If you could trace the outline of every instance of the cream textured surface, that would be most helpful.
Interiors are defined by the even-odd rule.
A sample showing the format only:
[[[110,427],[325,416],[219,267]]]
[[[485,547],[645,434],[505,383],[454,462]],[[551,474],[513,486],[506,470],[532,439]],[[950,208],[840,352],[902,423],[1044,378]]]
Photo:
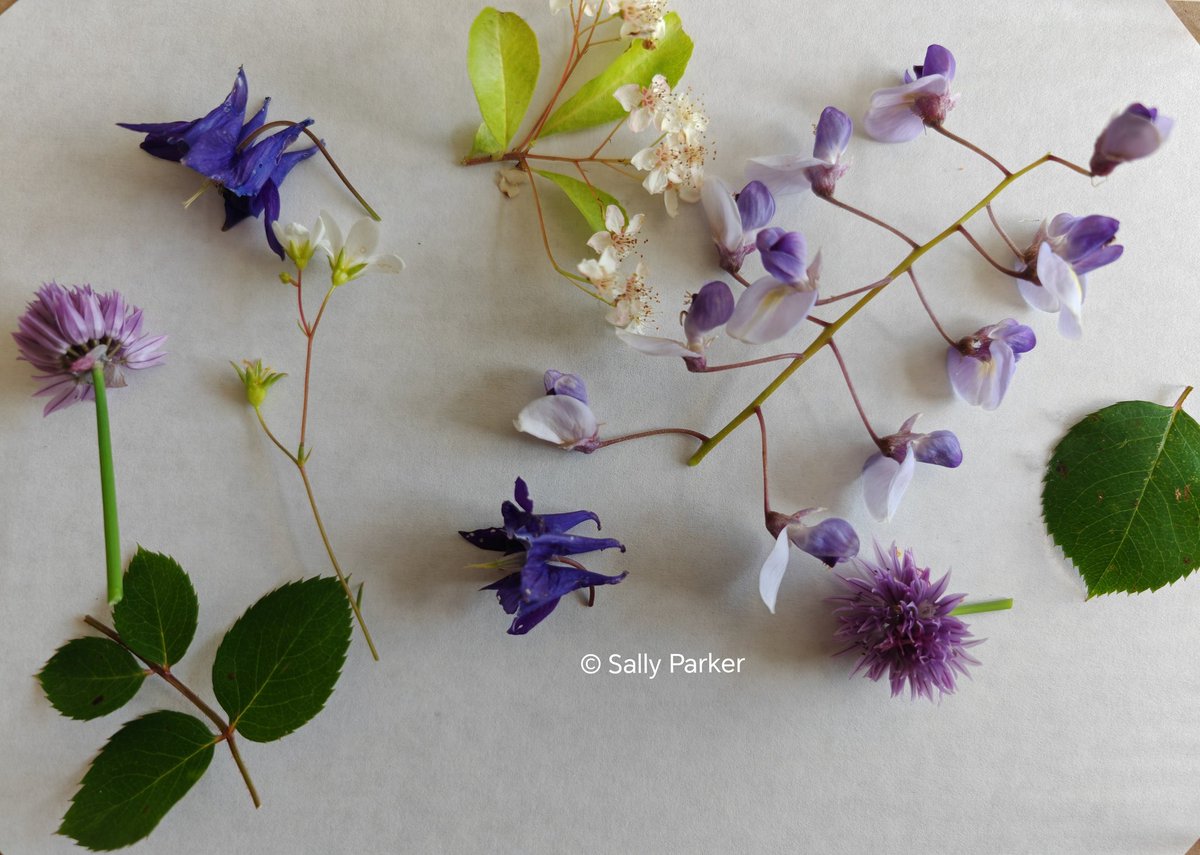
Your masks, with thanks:
[[[295,478],[258,433],[227,360],[259,356],[290,374],[267,405],[280,430],[292,431],[303,356],[290,298],[256,223],[222,235],[216,197],[182,207],[199,182],[184,169],[146,157],[114,122],[194,118],[217,104],[244,63],[253,101],[271,94],[273,117],[317,118],[317,130],[384,216],[385,241],[410,263],[401,280],[369,279],[338,292],[319,340],[313,404],[313,477],[344,565],[366,584],[366,610],[384,659],[373,665],[358,639],[327,712],[279,744],[242,747],[265,803],[256,813],[224,755],[138,852],[446,852],[1183,853],[1200,832],[1199,580],[1147,595],[1085,601],[1081,580],[1046,539],[1038,514],[1039,479],[1050,448],[1068,424],[1114,399],[1170,400],[1200,376],[1195,334],[1200,50],[1164,2],[988,3],[677,3],[698,46],[687,78],[712,113],[713,172],[738,181],[745,156],[807,149],[819,109],[832,102],[860,117],[868,97],[937,40],[956,52],[962,97],[949,126],[1016,166],[1052,149],[1082,161],[1110,113],[1141,99],[1178,118],[1175,136],[1154,160],[1122,168],[1099,185],[1047,167],[1005,193],[997,208],[1022,238],[1057,210],[1118,216],[1126,258],[1092,276],[1082,342],[1065,342],[962,243],[948,242],[919,264],[930,299],[959,334],[1014,314],[1041,336],[999,412],[978,413],[949,398],[939,344],[902,283],[848,328],[842,346],[877,425],[891,431],[913,411],[961,436],[967,458],[959,471],[921,471],[893,524],[870,521],[853,480],[869,450],[831,360],[819,357],[769,404],[775,501],[783,511],[819,503],[854,521],[865,539],[898,540],[975,597],[1015,596],[1014,611],[974,618],[983,668],[940,705],[889,698],[886,686],[846,677],[852,662],[833,653],[824,569],[795,557],[774,617],[757,600],[756,570],[771,545],[759,519],[758,438],[748,425],[695,470],[682,465],[692,445],[671,437],[573,457],[514,434],[509,424],[550,366],[583,373],[611,434],[671,423],[715,431],[775,374],[771,367],[702,378],[624,349],[588,302],[550,273],[535,235],[531,198],[503,199],[488,167],[458,168],[478,120],[463,64],[467,28],[480,3],[299,3],[19,2],[0,21],[4,156],[0,169],[0,327],[11,329],[37,284],[48,279],[122,289],[170,339],[171,362],[111,395],[124,541],[172,553],[191,573],[201,599],[201,629],[178,673],[203,692],[219,635],[252,600],[286,580],[327,571]],[[156,707],[185,709],[167,686],[149,684],[123,713],[82,725],[56,716],[31,677],[86,613],[103,614],[94,421],[83,405],[44,419],[11,343],[0,387],[6,494],[0,506],[0,849],[9,855],[70,851],[53,832],[91,756],[124,719]],[[570,601],[529,637],[513,639],[456,529],[490,525],[519,473],[542,509],[594,508],[629,553],[596,560],[595,570],[632,572],[589,611]],[[921,236],[933,235],[995,184],[989,165],[933,135],[899,147],[855,137],[840,195]],[[807,197],[781,203],[779,219],[825,250],[825,287],[840,290],[876,279],[904,254],[895,240]],[[659,202],[603,176],[610,190],[650,214],[647,256],[669,317],[682,293],[715,273],[698,209],[668,222]],[[741,675],[585,676],[582,655],[706,654],[746,658]],[[347,222],[358,213],[331,174],[314,159],[284,186],[284,217],[310,223],[324,206]],[[517,0],[543,42],[545,78],[558,74],[562,25],[542,0]],[[555,200],[555,244],[564,262],[581,256],[582,234]],[[716,360],[760,353],[722,341]]]

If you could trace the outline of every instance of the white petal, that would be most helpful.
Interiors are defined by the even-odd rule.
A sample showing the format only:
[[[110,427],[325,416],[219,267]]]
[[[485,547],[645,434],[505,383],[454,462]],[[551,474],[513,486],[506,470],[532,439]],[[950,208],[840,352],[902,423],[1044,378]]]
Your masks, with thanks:
[[[320,211],[319,222],[325,233],[327,240],[323,247],[332,258],[344,245],[340,228],[337,223],[329,213],[325,211]]]
[[[701,200],[713,237],[724,248],[732,252],[737,251],[742,246],[743,232],[740,212],[734,199],[726,184],[719,177],[713,176],[706,181],[701,189]]]
[[[1037,264],[1038,277],[1046,291],[1054,296],[1060,307],[1059,330],[1067,338],[1079,338],[1083,332],[1080,322],[1083,298],[1083,286],[1080,278],[1066,261],[1055,254],[1048,243],[1042,243],[1039,249]]]
[[[775,544],[760,571],[759,584],[760,597],[773,615],[775,611],[778,591],[787,568],[789,556],[789,544],[787,528],[785,527],[778,536]]]
[[[630,83],[617,88],[614,92],[614,96],[622,106],[624,110],[628,112],[632,110],[641,103],[642,99],[641,88],[637,83]]]
[[[673,187],[664,191],[663,195],[664,199],[664,206],[668,215],[673,218],[677,216],[678,210],[679,193],[677,189]]]
[[[606,250],[614,247],[611,235],[608,231],[601,231],[592,235],[586,244],[598,254],[602,254]]]
[[[811,184],[803,171],[810,166],[823,165],[823,162],[815,158],[798,155],[776,155],[752,158],[746,162],[745,175],[748,180],[757,180],[766,185],[773,195],[778,196],[799,193],[809,190]]]
[[[688,348],[681,342],[661,337],[640,335],[628,332],[623,329],[617,329],[616,334],[625,343],[639,352],[654,356],[695,357],[697,353]]]
[[[644,171],[653,169],[658,162],[657,149],[656,145],[641,150],[633,155],[630,161],[631,165],[640,170]]]
[[[354,224],[347,236],[345,245],[347,259],[365,259],[370,257],[374,251],[379,239],[379,228],[376,222],[368,217],[363,217]]]
[[[374,257],[371,261],[370,266],[370,271],[391,274],[398,274],[404,269],[405,263],[403,259],[394,253]]]
[[[1058,312],[1060,305],[1058,299],[1044,287],[1020,278],[1017,283],[1018,291],[1029,306],[1044,312],[1051,313]]]
[[[879,521],[886,522],[891,520],[907,487],[911,481],[915,468],[915,456],[911,451],[906,455],[903,463],[898,463],[892,458],[877,454],[868,459],[862,474],[864,498],[869,511]]]
[[[799,290],[792,286],[778,282],[767,275],[753,283],[739,298],[735,310],[726,327],[728,335],[750,344],[762,344],[779,338],[789,333],[802,322],[816,302],[817,292],[809,290]]]
[[[607,206],[605,213],[605,225],[608,231],[612,233],[621,233],[625,226],[625,217],[620,208],[616,204],[611,204]]]
[[[879,141],[892,143],[909,141],[919,136],[924,128],[924,121],[912,111],[910,103],[902,103],[879,107],[872,106],[864,118],[863,127],[871,137]]]
[[[588,406],[573,397],[561,395],[548,395],[534,400],[520,412],[514,423],[517,429],[540,439],[557,444],[566,449],[571,449],[583,441],[595,437],[598,430],[596,418]]]

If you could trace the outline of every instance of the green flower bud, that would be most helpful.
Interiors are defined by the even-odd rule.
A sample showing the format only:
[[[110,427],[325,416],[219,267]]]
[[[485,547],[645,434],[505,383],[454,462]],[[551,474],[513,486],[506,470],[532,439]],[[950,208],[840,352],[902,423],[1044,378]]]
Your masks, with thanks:
[[[259,409],[265,400],[271,386],[287,374],[274,372],[268,367],[264,367],[261,359],[252,362],[243,359],[244,368],[240,368],[235,364],[231,362],[245,388],[247,400],[254,409]]]

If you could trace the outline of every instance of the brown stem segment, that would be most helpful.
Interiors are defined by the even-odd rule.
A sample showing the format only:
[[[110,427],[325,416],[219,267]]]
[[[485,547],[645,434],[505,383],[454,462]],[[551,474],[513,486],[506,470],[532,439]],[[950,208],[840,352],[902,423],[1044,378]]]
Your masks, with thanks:
[[[939,320],[933,311],[924,294],[923,290],[920,286],[911,267],[907,272],[910,279],[920,301],[931,321],[939,333],[948,344],[952,347],[957,347],[957,343],[946,333]]]
[[[920,245],[906,234],[888,223],[840,200],[832,196],[821,196],[824,200],[875,225],[888,231],[908,244],[912,249]]]
[[[259,808],[261,804],[260,798],[236,745],[233,727],[205,702],[172,674],[168,668],[148,660],[128,646],[117,632],[89,615],[83,618],[84,622],[109,638],[143,663],[149,670],[157,675],[178,691],[209,719],[218,729],[218,741],[225,741],[246,785],[255,808]]]
[[[1019,259],[1023,258],[1023,254],[1000,224],[991,204],[986,206],[986,211],[992,224],[997,232],[1009,248]]]
[[[1193,391],[1193,387],[1189,385],[1184,390],[1176,402],[1173,408],[1175,412],[1180,412],[1185,401],[1189,395]]]
[[[856,408],[865,427],[875,444],[879,445],[879,438],[868,419],[860,401],[844,360],[833,338],[829,338],[827,344],[836,359]]]
[[[325,147],[321,140],[306,127],[302,129],[325,158],[338,177],[368,214],[374,221],[381,221],[381,217],[374,210],[352,184]],[[245,148],[256,138],[272,127],[295,126],[301,123],[288,120],[276,120],[263,125],[247,136],[238,146],[238,150]]]
[[[621,436],[601,441],[596,444],[595,449],[602,448],[626,441],[668,434],[683,434],[696,439],[702,443],[708,441],[708,436],[693,430],[684,428],[660,428]]]
[[[755,407],[755,413],[760,427],[762,467],[763,499],[764,518],[769,518],[771,513],[769,498],[768,475],[768,454],[767,435],[765,421],[761,407]]]
[[[941,135],[965,147],[988,161],[998,169],[1007,177],[1012,175],[1012,172],[993,156],[978,146],[946,129],[939,124],[927,125]]]
[[[1016,276],[1017,271],[1007,268],[994,259],[986,250],[971,234],[964,225],[959,225],[957,230],[989,264],[999,271],[1009,276]]]

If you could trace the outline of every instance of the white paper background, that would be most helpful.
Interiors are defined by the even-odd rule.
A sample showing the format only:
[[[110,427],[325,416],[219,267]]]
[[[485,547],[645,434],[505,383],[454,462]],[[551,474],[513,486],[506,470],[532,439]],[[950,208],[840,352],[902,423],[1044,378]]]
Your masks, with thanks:
[[[830,358],[817,358],[768,404],[775,506],[784,511],[819,503],[855,522],[865,539],[899,540],[975,597],[1015,596],[1015,610],[973,619],[984,667],[941,705],[890,699],[886,686],[846,676],[852,661],[834,657],[824,569],[795,557],[774,617],[757,600],[756,569],[771,545],[759,521],[758,439],[750,424],[695,470],[682,465],[693,444],[672,437],[571,456],[514,434],[509,424],[550,366],[583,373],[610,434],[675,423],[715,431],[776,374],[770,367],[703,378],[625,350],[586,300],[549,272],[536,236],[531,197],[500,197],[490,167],[458,168],[478,119],[462,61],[475,3],[92,2],[23,0],[1,18],[0,327],[9,330],[43,279],[122,289],[170,339],[171,361],[111,396],[124,543],[170,552],[191,572],[202,605],[197,642],[177,673],[203,693],[219,636],[252,600],[286,580],[328,571],[295,475],[260,436],[227,361],[256,356],[289,373],[266,407],[280,432],[294,432],[304,345],[257,222],[222,235],[216,197],[180,207],[199,182],[188,170],[146,157],[114,122],[195,118],[223,98],[239,63],[276,118],[307,116],[384,218],[384,240],[410,263],[401,280],[369,279],[338,292],[319,336],[312,402],[313,478],[343,564],[366,583],[366,610],[384,661],[373,665],[357,635],[343,677],[325,713],[279,744],[242,746],[265,803],[256,813],[224,752],[140,852],[1183,852],[1200,834],[1199,584],[1192,580],[1151,595],[1085,600],[1082,582],[1045,537],[1037,508],[1041,473],[1051,445],[1079,416],[1120,398],[1170,401],[1200,374],[1195,346],[1197,46],[1159,0],[1058,3],[678,3],[697,46],[687,79],[712,113],[713,171],[737,182],[745,156],[808,149],[812,121],[831,102],[860,117],[868,97],[937,40],[959,57],[961,101],[949,124],[1014,167],[1052,149],[1083,162],[1110,113],[1139,98],[1179,119],[1167,148],[1094,187],[1068,171],[1043,168],[1004,195],[997,208],[1022,238],[1057,210],[1118,216],[1126,257],[1091,277],[1083,342],[1066,343],[963,243],[950,240],[918,265],[931,300],[957,334],[1012,314],[1033,323],[1040,337],[998,413],[979,413],[949,399],[939,343],[902,282],[839,336],[870,413],[885,432],[919,409],[927,428],[953,427],[967,452],[959,471],[921,471],[893,525],[870,521],[853,480],[869,448]],[[5,471],[0,533],[0,849],[9,855],[72,849],[52,834],[91,757],[122,721],[153,708],[187,708],[168,687],[150,683],[124,711],[96,722],[72,723],[51,711],[32,676],[88,613],[104,615],[93,412],[83,405],[42,420],[26,365],[10,361],[0,380]],[[455,529],[492,524],[519,473],[542,510],[594,509],[630,550],[591,565],[631,576],[587,611],[571,600],[527,638],[506,637],[507,624]],[[840,196],[926,238],[994,186],[994,169],[932,134],[903,147],[855,138]],[[779,220],[825,250],[825,288],[838,291],[874,280],[904,255],[900,242],[808,197],[781,203]],[[595,175],[625,200],[650,212],[647,258],[667,307],[715,273],[700,211],[690,207],[673,223],[633,185]],[[583,676],[580,656],[707,654],[747,658],[742,675]],[[326,206],[348,224],[358,211],[317,159],[299,168],[283,189],[284,218],[309,222]],[[518,2],[543,44],[545,84],[559,73],[565,17],[550,18],[544,0]],[[583,255],[571,212],[551,199],[555,246],[565,264]],[[722,341],[714,362],[762,354]],[[636,142],[622,131],[615,150],[632,154]],[[562,146],[590,151],[592,136]]]

